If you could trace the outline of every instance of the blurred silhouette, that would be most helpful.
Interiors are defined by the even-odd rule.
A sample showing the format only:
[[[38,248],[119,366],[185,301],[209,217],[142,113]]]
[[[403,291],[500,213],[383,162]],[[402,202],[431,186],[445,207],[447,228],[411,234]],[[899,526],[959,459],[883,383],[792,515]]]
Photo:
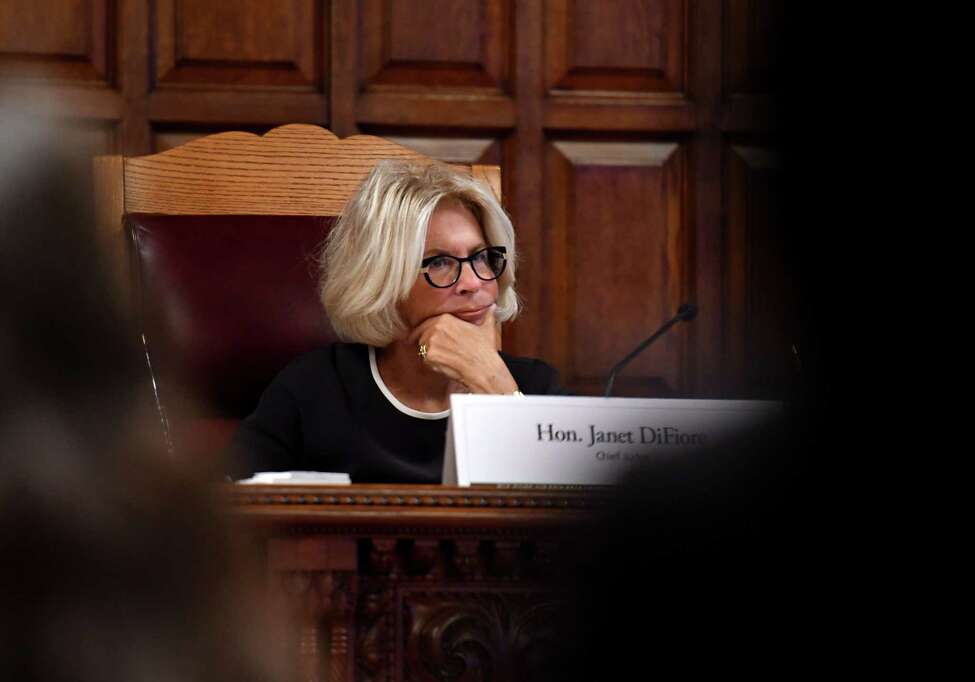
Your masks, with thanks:
[[[703,674],[778,676],[795,670],[811,640],[815,597],[823,587],[812,572],[820,557],[811,536],[803,487],[813,414],[796,404],[787,418],[747,433],[732,444],[644,465],[631,471],[611,508],[571,541],[560,561],[568,568],[562,587],[567,595],[563,639],[552,680],[641,679],[678,672],[682,678]]]
[[[281,680],[274,633],[261,613],[259,577],[227,519],[218,513],[210,480],[213,472],[171,461],[155,433],[151,397],[138,346],[126,331],[91,218],[88,159],[56,147],[62,132],[51,120],[0,109],[0,377],[0,605],[0,680]]]

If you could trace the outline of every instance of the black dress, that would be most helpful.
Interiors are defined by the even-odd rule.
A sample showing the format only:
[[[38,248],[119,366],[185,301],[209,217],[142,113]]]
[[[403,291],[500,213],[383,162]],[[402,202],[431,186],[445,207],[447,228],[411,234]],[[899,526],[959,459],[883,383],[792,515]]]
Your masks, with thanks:
[[[282,370],[265,391],[255,411],[242,422],[232,444],[233,477],[242,478],[259,471],[285,471],[289,470],[347,472],[355,482],[438,483],[441,479],[447,419],[446,414],[437,418],[412,416],[398,409],[382,391],[373,376],[368,346],[336,343],[313,351],[301,357]],[[510,356],[502,352],[501,356],[522,392],[529,394],[563,394],[555,369],[540,360]]]

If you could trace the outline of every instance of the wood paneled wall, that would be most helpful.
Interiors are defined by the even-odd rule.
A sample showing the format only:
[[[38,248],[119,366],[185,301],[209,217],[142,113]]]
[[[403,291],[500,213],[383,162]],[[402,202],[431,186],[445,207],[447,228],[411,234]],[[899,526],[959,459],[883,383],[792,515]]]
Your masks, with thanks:
[[[618,394],[763,397],[783,395],[792,379],[796,323],[796,287],[783,243],[786,230],[779,207],[781,180],[775,113],[783,3],[767,0],[259,0],[1,0],[0,5],[0,85],[5,94],[54,102],[58,114],[90,152],[139,155],[167,149],[200,135],[231,129],[261,132],[279,124],[302,121],[327,126],[341,137],[360,132],[385,136],[447,161],[501,164],[506,204],[515,222],[524,256],[519,276],[525,314],[505,332],[507,350],[545,358],[558,367],[566,383],[584,393],[598,393],[611,366],[688,300],[700,305],[699,319],[675,329],[629,368],[617,382]]]

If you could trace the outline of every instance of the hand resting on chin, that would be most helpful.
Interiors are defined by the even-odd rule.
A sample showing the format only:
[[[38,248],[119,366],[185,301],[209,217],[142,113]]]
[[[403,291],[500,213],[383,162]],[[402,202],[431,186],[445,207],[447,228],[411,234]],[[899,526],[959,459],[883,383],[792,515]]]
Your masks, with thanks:
[[[415,346],[426,345],[427,351],[424,361],[433,370],[445,376],[454,383],[462,385],[467,392],[490,394],[509,394],[519,389],[497,350],[496,335],[495,305],[491,305],[478,322],[468,322],[447,312],[425,319],[411,333],[409,339]]]

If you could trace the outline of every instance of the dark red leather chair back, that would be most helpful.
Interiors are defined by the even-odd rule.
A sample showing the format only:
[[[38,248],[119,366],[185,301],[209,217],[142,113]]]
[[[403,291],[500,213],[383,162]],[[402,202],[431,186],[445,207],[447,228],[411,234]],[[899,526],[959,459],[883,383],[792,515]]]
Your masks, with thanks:
[[[193,456],[225,447],[239,420],[253,411],[263,390],[283,367],[300,354],[336,339],[318,299],[316,255],[335,218],[303,216],[213,216],[128,214],[126,228],[130,242],[139,322],[171,443],[178,453]]]

